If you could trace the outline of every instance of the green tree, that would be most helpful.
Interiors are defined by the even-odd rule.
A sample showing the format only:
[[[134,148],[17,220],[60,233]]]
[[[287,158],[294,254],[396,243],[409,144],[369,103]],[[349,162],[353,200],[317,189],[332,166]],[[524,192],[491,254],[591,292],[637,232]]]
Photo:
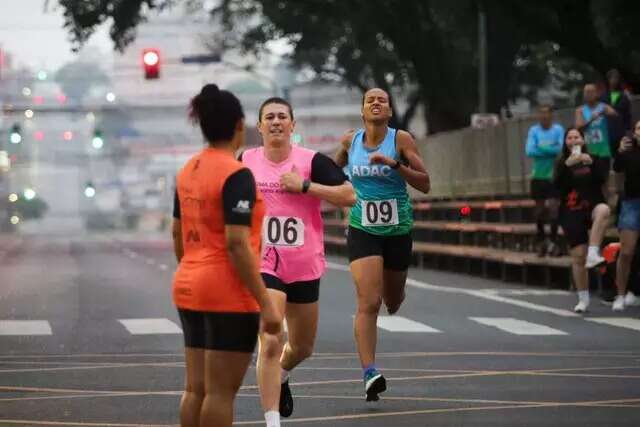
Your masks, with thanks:
[[[541,0],[534,2],[503,2],[505,13],[515,22],[521,23],[528,42],[537,43],[553,41],[558,44],[566,56],[591,67],[602,76],[611,68],[618,68],[633,87],[640,88],[640,52],[637,47],[637,42],[640,38],[640,27],[637,23],[640,12],[640,2],[633,0]]]
[[[560,70],[561,84],[576,84],[575,76],[587,77],[586,69],[601,75],[609,68],[617,66],[635,87],[640,87],[640,54],[635,46],[640,38],[640,28],[635,21],[640,14],[640,3],[635,0],[561,0],[517,1],[459,0],[452,2],[441,0],[394,1],[390,0],[307,0],[303,2],[288,2],[281,0],[222,0],[215,11],[226,25],[225,42],[229,47],[241,47],[247,51],[262,52],[270,39],[287,38],[294,48],[291,56],[295,64],[310,68],[323,78],[341,81],[363,90],[368,87],[379,86],[393,93],[400,90],[408,94],[408,109],[404,112],[394,111],[398,127],[405,127],[421,102],[425,107],[425,117],[432,133],[468,125],[470,114],[477,110],[478,64],[478,9],[483,7],[487,15],[488,64],[488,102],[490,110],[496,112],[510,100],[549,82],[541,73]],[[180,0],[59,0],[65,9],[66,25],[79,45],[87,40],[97,25],[112,17],[111,35],[117,49],[121,49],[135,37],[135,28],[149,9],[171,6]],[[182,0],[197,9],[202,0]],[[550,44],[556,44],[561,49],[545,53]],[[557,66],[549,68],[548,59],[553,58]]]
[[[75,61],[66,64],[59,69],[55,75],[55,79],[60,85],[67,96],[72,99],[79,101],[86,95],[93,86],[102,85],[109,83],[109,78],[95,63],[82,61]]]

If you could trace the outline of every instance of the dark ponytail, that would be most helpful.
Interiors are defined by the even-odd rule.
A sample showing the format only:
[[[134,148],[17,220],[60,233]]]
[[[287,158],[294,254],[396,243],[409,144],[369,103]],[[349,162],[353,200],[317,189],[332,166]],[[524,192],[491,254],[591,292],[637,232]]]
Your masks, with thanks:
[[[237,97],[230,92],[225,90],[220,90],[216,84],[207,84],[201,90],[199,94],[192,98],[189,109],[188,118],[195,124],[199,124],[202,132],[206,140],[210,143],[214,143],[218,141],[228,141],[232,139],[235,133],[237,122],[244,118],[244,113],[241,105]]]

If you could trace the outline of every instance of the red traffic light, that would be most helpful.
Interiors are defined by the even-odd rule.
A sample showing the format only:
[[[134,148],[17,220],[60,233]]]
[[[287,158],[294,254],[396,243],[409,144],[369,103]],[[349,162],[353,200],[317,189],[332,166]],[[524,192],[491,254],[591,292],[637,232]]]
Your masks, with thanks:
[[[154,48],[145,48],[142,52],[142,59],[145,76],[145,79],[155,79],[159,78],[160,70],[160,57],[159,50]]]
[[[466,217],[467,217],[470,215],[471,211],[471,207],[467,205],[461,207],[460,212],[461,216]]]

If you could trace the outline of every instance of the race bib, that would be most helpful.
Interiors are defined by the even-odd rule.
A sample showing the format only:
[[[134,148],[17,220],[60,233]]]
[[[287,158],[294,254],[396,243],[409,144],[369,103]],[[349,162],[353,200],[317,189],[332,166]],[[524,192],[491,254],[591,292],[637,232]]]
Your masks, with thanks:
[[[397,199],[392,199],[388,200],[362,201],[362,218],[361,222],[363,226],[380,226],[399,225],[399,220],[397,203]]]
[[[276,216],[265,216],[263,226],[263,239],[267,245],[276,246],[298,247],[304,245],[304,223],[301,219],[296,217]]]

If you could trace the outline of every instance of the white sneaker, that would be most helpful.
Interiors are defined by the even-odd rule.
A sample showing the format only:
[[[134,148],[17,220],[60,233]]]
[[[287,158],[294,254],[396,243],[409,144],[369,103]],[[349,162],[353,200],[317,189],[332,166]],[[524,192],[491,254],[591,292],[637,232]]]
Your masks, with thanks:
[[[617,295],[615,299],[612,306],[612,310],[616,312],[619,312],[624,311],[625,307],[625,297],[621,295]]]
[[[596,253],[589,253],[586,258],[585,268],[589,269],[593,268],[605,262],[605,258],[600,255]]]
[[[635,294],[631,292],[627,292],[626,297],[625,295],[624,302],[625,306],[636,306],[640,305],[640,298],[635,295]]]
[[[574,312],[578,313],[582,313],[586,312],[589,305],[589,302],[585,301],[579,301],[577,305],[574,308]]]

